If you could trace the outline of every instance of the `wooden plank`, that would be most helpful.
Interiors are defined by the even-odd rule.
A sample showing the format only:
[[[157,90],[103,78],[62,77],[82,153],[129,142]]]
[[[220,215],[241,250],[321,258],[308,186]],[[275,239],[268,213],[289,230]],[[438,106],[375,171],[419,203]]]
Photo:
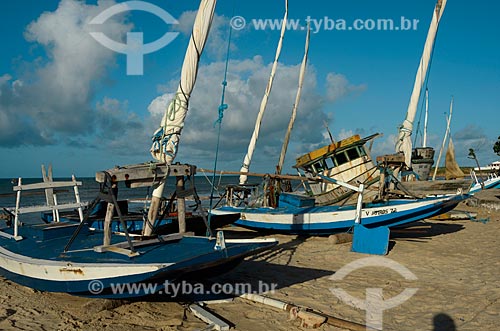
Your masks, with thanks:
[[[38,212],[47,211],[58,210],[73,209],[86,206],[87,204],[86,202],[82,202],[80,203],[71,203],[58,205],[50,206],[43,205],[39,206],[22,207],[17,209],[17,213],[20,214]]]
[[[41,167],[43,182],[51,182],[53,181],[52,176],[52,167],[53,166],[49,165],[49,171],[47,174],[44,164],[42,164]],[[54,205],[54,191],[51,187],[50,189],[45,189],[46,201],[47,205]]]
[[[134,257],[140,255],[140,253],[138,252],[133,252],[130,250],[114,246],[96,246],[93,250],[100,253],[109,252],[113,252],[119,254],[125,255],[129,257]]]
[[[145,246],[157,243],[164,242],[179,240],[183,238],[185,236],[193,236],[195,232],[188,232],[183,234],[177,233],[161,236],[157,238],[145,240],[134,240],[132,241],[134,248]],[[125,248],[129,247],[128,242],[122,242],[111,245],[107,246],[109,247]],[[100,250],[104,245],[100,246],[93,247],[96,251]]]
[[[96,181],[100,183],[104,182],[106,178],[106,173],[116,177],[116,182],[124,181],[128,181],[132,182],[137,181],[144,181],[149,179],[151,181],[155,178],[159,179],[167,175],[170,176],[185,176],[194,175],[196,172],[196,167],[188,164],[176,164],[168,166],[161,163],[155,163],[151,164],[143,164],[119,167],[96,173]]]
[[[74,182],[72,181],[60,181],[56,182],[46,182],[14,186],[12,190],[17,191],[34,190],[39,189],[54,188],[63,187],[71,187],[75,185],[81,186],[83,182],[79,181]]]
[[[197,317],[204,321],[206,323],[210,325],[213,325],[213,329],[217,330],[221,330],[225,331],[230,329],[230,326],[225,322],[207,310],[200,306],[196,304],[190,304],[189,307],[190,311]]]

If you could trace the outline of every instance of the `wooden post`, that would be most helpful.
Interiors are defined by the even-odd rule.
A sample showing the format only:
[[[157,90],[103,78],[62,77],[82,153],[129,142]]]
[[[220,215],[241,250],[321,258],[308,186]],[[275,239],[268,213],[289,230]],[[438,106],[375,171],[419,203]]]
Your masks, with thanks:
[[[19,213],[20,204],[21,194],[21,190],[17,191],[16,201],[16,205],[14,223],[14,237],[18,237],[18,231]],[[20,188],[22,184],[22,180],[20,176],[18,179],[18,185]]]
[[[179,194],[177,194],[178,198],[177,199],[178,219],[179,229],[179,233],[184,233],[186,232],[185,211],[185,200],[184,196],[179,197]],[[177,176],[176,179],[177,179],[176,188],[178,192],[183,191],[184,189],[184,177],[182,176]]]
[[[42,164],[41,167],[43,182],[51,182],[53,181],[52,172],[52,166],[53,165],[49,164],[48,172],[46,171],[45,166],[46,165]],[[53,206],[54,204],[54,190],[51,188],[47,188],[49,189],[45,189],[46,202],[48,206]],[[53,221],[56,221],[56,210],[52,210],[53,216]]]
[[[76,182],[76,178],[73,174],[72,176],[72,180],[74,183],[74,188],[75,198],[77,203],[81,203],[78,186]],[[80,220],[80,222],[82,222],[84,217],[82,207],[78,207],[78,211]]]
[[[60,221],[60,217],[59,210],[56,208],[55,209],[55,215],[54,222],[58,223]],[[57,198],[56,194],[53,194],[53,200],[55,208],[58,205]]]
[[[382,199],[384,196],[386,190],[385,189],[385,169],[380,172],[379,184],[379,188],[378,199]]]
[[[108,203],[107,208],[104,224],[104,233],[103,246],[107,246],[110,245],[111,241],[111,225],[113,217],[114,211],[114,204],[112,203]]]
[[[158,211],[161,200],[158,198],[153,197],[151,200],[148,215],[148,220],[145,221],[143,227],[143,231],[142,235],[144,236],[148,236],[152,235],[154,222],[156,221]]]

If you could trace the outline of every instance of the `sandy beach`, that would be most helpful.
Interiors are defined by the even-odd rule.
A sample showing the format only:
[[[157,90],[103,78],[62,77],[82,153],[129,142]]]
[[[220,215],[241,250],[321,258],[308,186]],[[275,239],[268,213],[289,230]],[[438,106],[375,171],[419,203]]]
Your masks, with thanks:
[[[500,310],[500,238],[500,209],[494,208],[500,189],[476,194],[475,200],[460,204],[456,209],[477,213],[476,221],[466,220],[424,220],[408,229],[392,231],[389,255],[384,257],[408,269],[417,279],[407,279],[391,268],[368,266],[353,271],[339,281],[330,278],[348,263],[371,256],[350,252],[350,243],[334,244],[331,238],[272,235],[281,242],[276,249],[246,260],[237,268],[211,281],[222,283],[249,283],[256,287],[259,283],[276,284],[276,292],[264,294],[270,297],[360,324],[365,324],[366,311],[352,306],[335,296],[330,289],[335,288],[344,290],[353,297],[365,300],[367,288],[380,288],[385,303],[408,288],[417,288],[416,293],[405,301],[383,312],[383,330],[497,330]],[[75,297],[60,293],[44,293],[27,288],[0,278],[0,330],[200,330],[207,325],[185,309],[183,305],[161,296],[132,301],[105,300]],[[228,321],[235,330],[304,330],[299,319],[291,320],[289,313],[240,298],[228,302],[209,304],[208,309]],[[229,227],[226,236],[255,236],[252,232]],[[317,330],[344,330],[324,323]]]

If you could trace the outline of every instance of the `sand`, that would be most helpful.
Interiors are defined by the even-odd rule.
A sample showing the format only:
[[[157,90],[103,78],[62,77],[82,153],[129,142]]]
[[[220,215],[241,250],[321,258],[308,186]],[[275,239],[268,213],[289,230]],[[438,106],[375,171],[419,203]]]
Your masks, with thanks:
[[[496,195],[500,195],[500,190],[492,190],[485,195],[468,203],[477,206],[459,205],[456,209],[477,212],[477,219],[484,219],[488,222],[476,222],[468,220],[425,220],[406,230],[392,231],[390,253],[385,257],[405,267],[417,277],[413,280],[407,279],[391,269],[382,267],[366,267],[353,271],[340,280],[329,279],[348,263],[371,256],[350,252],[350,243],[334,245],[328,237],[304,237],[280,235],[272,235],[281,242],[275,250],[247,260],[230,272],[212,281],[234,284],[249,282],[256,287],[260,282],[277,284],[276,292],[265,294],[273,298],[314,309],[329,315],[364,324],[366,319],[366,311],[351,306],[338,298],[331,292],[331,288],[343,289],[351,296],[365,300],[367,288],[380,288],[385,301],[410,288],[418,288],[417,292],[407,300],[392,308],[383,311],[383,330],[498,330],[500,322],[500,211],[493,208]],[[134,301],[116,301],[75,297],[66,294],[39,292],[0,278],[0,330],[198,330],[207,325],[185,309],[184,305],[160,296]],[[229,302],[210,304],[207,308],[230,322],[235,330],[302,330],[300,320],[291,320],[287,312],[242,299],[237,298]],[[251,236],[255,233],[231,228],[225,236]],[[318,330],[343,330],[324,323]],[[486,208],[484,201],[491,203]]]

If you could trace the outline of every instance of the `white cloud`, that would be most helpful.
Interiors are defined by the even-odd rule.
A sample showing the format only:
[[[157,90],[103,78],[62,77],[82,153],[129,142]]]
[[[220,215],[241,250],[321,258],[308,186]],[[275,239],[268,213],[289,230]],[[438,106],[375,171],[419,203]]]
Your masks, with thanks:
[[[21,145],[40,145],[56,143],[61,137],[71,139],[77,136],[87,136],[99,127],[100,122],[96,122],[97,115],[91,104],[100,81],[106,77],[106,69],[114,65],[116,54],[96,42],[89,34],[92,28],[87,23],[100,12],[114,3],[113,1],[99,1],[97,5],[87,5],[83,2],[71,0],[61,0],[57,9],[53,12],[44,12],[39,18],[28,25],[25,32],[25,38],[44,50],[47,58],[43,61],[36,60],[27,64],[29,71],[24,74],[30,79],[17,79],[8,87],[4,83],[12,78],[8,75],[2,75],[2,98],[0,102],[0,109],[2,116],[2,128],[9,127],[17,129],[0,130],[0,145],[7,146],[14,144]],[[102,31],[111,38],[119,41],[132,26],[126,22],[124,16],[117,15],[102,25]]]
[[[362,91],[366,89],[366,85],[354,85],[349,82],[346,77],[342,74],[332,72],[327,74],[326,80],[327,84],[327,97],[330,101],[334,101],[350,93],[354,92],[358,92]]]
[[[229,25],[230,20],[226,16],[215,14],[214,15],[205,50],[207,55],[216,59],[220,60],[226,57],[229,32],[230,24]],[[191,34],[193,25],[197,11],[184,11],[178,19],[179,24],[174,26],[175,31],[180,31],[183,35],[188,36]],[[237,35],[241,33],[240,31],[232,30],[231,51],[235,51],[237,48],[235,42]]]
[[[230,61],[224,102],[230,107],[224,112],[222,127],[219,159],[224,162],[225,169],[239,169],[247,148],[255,123],[264,91],[267,84],[272,64],[264,64],[260,55],[250,59]],[[189,110],[181,139],[178,158],[182,162],[191,162],[207,166],[207,160],[213,161],[216,146],[217,128],[214,124],[217,119],[221,95],[221,82],[224,75],[225,62],[221,61],[200,66],[198,77],[190,102]],[[298,81],[299,65],[287,65],[279,64],[261,129],[251,170],[261,164],[272,164],[277,162],[295,98]],[[325,112],[325,104],[330,101],[318,91],[318,79],[326,79],[318,76],[314,66],[308,65],[302,95],[288,153],[288,163],[293,162],[295,156],[328,142],[323,124],[331,115]],[[171,86],[170,94],[154,99],[148,108],[152,116],[157,117],[159,108],[162,115],[172,96],[171,92],[175,90],[177,79],[162,86]],[[335,87],[335,82],[331,81],[330,86]]]

